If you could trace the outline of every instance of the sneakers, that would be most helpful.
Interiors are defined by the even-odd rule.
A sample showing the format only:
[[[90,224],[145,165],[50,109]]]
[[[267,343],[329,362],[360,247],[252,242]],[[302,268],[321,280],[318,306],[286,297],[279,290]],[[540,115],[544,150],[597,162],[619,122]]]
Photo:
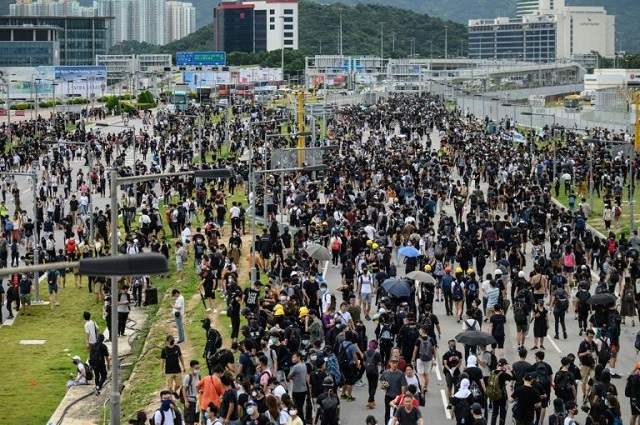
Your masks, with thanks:
[[[557,333],[554,337],[554,339],[557,339],[555,340],[559,339],[559,335]]]
[[[611,378],[617,379],[621,379],[621,375],[620,375],[616,373],[615,374],[611,374]]]
[[[361,380],[362,379],[358,380],[355,384],[356,387],[362,387],[366,384]]]
[[[100,395],[100,388],[97,386],[95,386],[94,389],[94,393],[96,396]]]
[[[367,315],[365,315],[365,319],[368,321],[372,319],[370,317],[367,313]]]
[[[533,346],[531,350],[537,350],[538,348],[538,346]]]
[[[563,332],[563,337],[566,341],[567,337],[567,333],[565,329]]]
[[[346,396],[346,398],[345,398],[347,402],[352,402],[356,400],[356,398],[352,396]]]
[[[544,346],[542,344],[540,347],[541,350],[546,350]]]

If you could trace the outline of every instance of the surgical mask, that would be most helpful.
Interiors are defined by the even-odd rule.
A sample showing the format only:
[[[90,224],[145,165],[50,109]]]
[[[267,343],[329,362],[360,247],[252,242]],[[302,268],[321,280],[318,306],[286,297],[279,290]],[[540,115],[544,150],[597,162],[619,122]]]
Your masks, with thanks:
[[[203,415],[204,419],[208,419],[209,415],[208,416],[208,412],[203,412]]]
[[[296,409],[291,409],[290,408],[289,413],[291,416],[296,416],[298,412]]]
[[[271,345],[275,345],[276,343],[276,339],[269,339],[269,344]]]
[[[282,303],[283,302],[287,300],[287,297],[285,296],[280,296],[279,299]]]
[[[303,345],[308,345],[309,341],[307,340],[303,340],[301,341]]]
[[[315,362],[317,360],[317,356],[316,355],[312,355],[311,357],[310,355],[310,359]]]
[[[255,411],[253,407],[248,407],[246,410],[247,415],[253,415],[253,414]]]
[[[200,375],[200,371],[199,369],[195,369],[194,372],[195,375]]]
[[[325,293],[327,292],[327,288],[323,288],[325,287],[321,288],[320,287],[320,292],[324,294]]]
[[[170,409],[171,405],[171,400],[162,400],[161,404],[161,408],[163,411],[167,411]]]

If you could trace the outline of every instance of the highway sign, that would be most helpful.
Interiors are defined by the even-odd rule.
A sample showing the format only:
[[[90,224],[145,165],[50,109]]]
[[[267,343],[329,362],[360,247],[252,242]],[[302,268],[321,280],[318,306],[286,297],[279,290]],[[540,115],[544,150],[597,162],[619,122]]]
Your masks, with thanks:
[[[214,51],[210,52],[176,52],[176,62],[178,66],[226,66],[226,52],[220,51],[217,52]]]

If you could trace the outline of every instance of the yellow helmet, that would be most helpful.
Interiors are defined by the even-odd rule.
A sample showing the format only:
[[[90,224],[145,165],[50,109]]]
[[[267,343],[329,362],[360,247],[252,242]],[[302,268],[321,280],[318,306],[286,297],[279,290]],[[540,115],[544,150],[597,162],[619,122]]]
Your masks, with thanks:
[[[370,247],[373,245],[373,241],[369,239],[369,240],[366,241],[366,245]]]
[[[461,273],[463,273],[463,271],[461,267],[457,267],[455,270],[455,272],[456,274]]]
[[[309,315],[309,310],[307,307],[303,306],[304,307],[300,307],[299,312],[299,318],[303,318]]]
[[[394,203],[398,203],[399,201],[400,200],[396,197],[395,199],[394,197]]]
[[[322,226],[328,226],[328,223],[325,221],[323,221],[322,224]]]
[[[426,272],[430,272],[432,269],[430,265],[428,264],[424,266],[424,271]]]
[[[472,268],[468,268],[466,272],[467,275],[470,275],[475,272],[473,270]]]
[[[371,247],[373,250],[377,250],[379,247],[380,246],[376,243],[373,243]]]

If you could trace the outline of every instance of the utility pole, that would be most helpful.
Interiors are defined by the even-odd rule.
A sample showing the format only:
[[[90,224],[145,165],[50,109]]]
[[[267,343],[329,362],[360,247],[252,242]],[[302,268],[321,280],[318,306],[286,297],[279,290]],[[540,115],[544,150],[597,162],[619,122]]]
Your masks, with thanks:
[[[342,56],[343,54],[343,30],[342,11],[345,9],[339,8],[339,55]]]
[[[381,60],[384,59],[384,26],[385,22],[380,22],[381,30],[380,50],[380,56]]]
[[[448,60],[448,27],[449,26],[445,25],[445,61]]]

